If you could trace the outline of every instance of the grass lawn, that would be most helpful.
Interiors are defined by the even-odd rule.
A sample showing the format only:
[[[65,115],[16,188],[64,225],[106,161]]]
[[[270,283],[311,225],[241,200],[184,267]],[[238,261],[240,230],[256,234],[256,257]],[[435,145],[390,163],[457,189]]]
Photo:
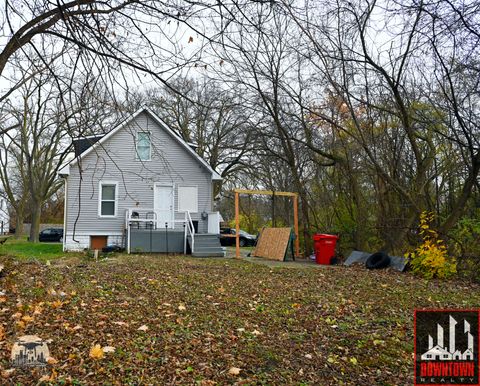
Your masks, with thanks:
[[[62,243],[30,243],[25,238],[17,240],[10,236],[4,244],[0,245],[0,255],[6,255],[13,256],[20,259],[36,259],[44,262],[47,260],[56,258],[64,255],[62,248]]]
[[[413,307],[445,307],[460,308],[477,307],[480,302],[480,287],[456,282],[426,281],[392,271],[370,272],[360,268],[332,267],[322,269],[270,267],[231,259],[199,259],[169,256],[120,255],[97,263],[78,257],[54,260],[50,266],[32,261],[21,261],[3,258],[7,273],[0,280],[0,286],[6,293],[0,300],[0,321],[6,332],[0,347],[1,384],[35,384],[43,376],[53,384],[118,384],[129,385],[190,384],[205,385],[222,384],[341,385],[400,385],[413,383]],[[53,363],[45,369],[17,369],[10,371],[9,354],[16,337],[25,334],[35,334],[48,341]],[[99,360],[88,356],[93,344],[114,347]]]

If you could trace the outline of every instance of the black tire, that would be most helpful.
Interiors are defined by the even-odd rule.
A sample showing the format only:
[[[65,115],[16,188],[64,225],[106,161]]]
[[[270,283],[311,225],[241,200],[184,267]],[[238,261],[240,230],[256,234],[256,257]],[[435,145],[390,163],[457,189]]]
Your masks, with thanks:
[[[245,247],[246,245],[246,240],[241,238],[239,241],[240,248],[241,247]]]
[[[382,252],[377,252],[371,255],[370,255],[366,261],[365,265],[367,269],[381,269],[386,268],[391,265],[390,264],[391,260],[390,258],[386,253]]]

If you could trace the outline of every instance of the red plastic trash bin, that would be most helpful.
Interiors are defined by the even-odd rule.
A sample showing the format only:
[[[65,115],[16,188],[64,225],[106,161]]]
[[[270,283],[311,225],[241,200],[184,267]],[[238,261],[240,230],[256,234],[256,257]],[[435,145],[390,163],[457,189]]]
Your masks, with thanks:
[[[316,234],[313,236],[316,262],[318,264],[323,264],[327,265],[331,264],[331,260],[335,255],[335,251],[336,243],[339,237],[335,235],[323,234]]]

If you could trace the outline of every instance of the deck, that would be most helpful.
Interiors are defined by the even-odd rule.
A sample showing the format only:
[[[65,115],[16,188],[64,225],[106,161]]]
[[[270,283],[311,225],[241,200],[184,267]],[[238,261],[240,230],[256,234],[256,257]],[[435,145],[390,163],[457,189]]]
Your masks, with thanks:
[[[179,230],[166,228],[160,229],[138,229],[132,228],[130,231],[130,251],[134,253],[145,252],[168,253],[184,253],[184,243],[185,233],[183,229]]]
[[[125,220],[125,225],[127,236],[127,243],[126,248],[128,253],[190,253],[195,256],[201,257],[208,256],[225,256],[225,250],[221,246],[219,240],[219,212],[208,213],[208,233],[200,234],[196,233],[195,227],[189,212],[184,212],[184,220],[159,221],[159,213],[153,209],[149,208],[133,208],[127,210]],[[165,227],[160,227],[159,224],[165,224]]]

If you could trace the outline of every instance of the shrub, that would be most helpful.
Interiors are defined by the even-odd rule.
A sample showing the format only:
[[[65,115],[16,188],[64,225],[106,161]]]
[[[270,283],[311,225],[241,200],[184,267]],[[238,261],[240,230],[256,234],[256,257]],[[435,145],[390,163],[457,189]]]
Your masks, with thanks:
[[[451,241],[449,241],[449,245],[450,249],[453,249],[456,256],[471,257],[477,258],[480,257],[480,212],[477,213],[478,218],[469,218],[465,217],[460,220],[455,228],[450,233]]]
[[[449,234],[449,252],[458,257],[457,262],[457,270],[459,275],[463,277],[468,278],[477,282],[480,282],[480,209],[471,218],[465,217],[460,220],[457,225]]]
[[[420,217],[420,234],[423,240],[422,244],[417,247],[414,252],[405,255],[409,258],[409,262],[413,272],[428,279],[433,278],[446,278],[450,277],[456,273],[456,259],[448,257],[447,249],[443,240],[439,239],[438,234],[435,230],[430,227],[434,217],[433,213],[423,211]]]

